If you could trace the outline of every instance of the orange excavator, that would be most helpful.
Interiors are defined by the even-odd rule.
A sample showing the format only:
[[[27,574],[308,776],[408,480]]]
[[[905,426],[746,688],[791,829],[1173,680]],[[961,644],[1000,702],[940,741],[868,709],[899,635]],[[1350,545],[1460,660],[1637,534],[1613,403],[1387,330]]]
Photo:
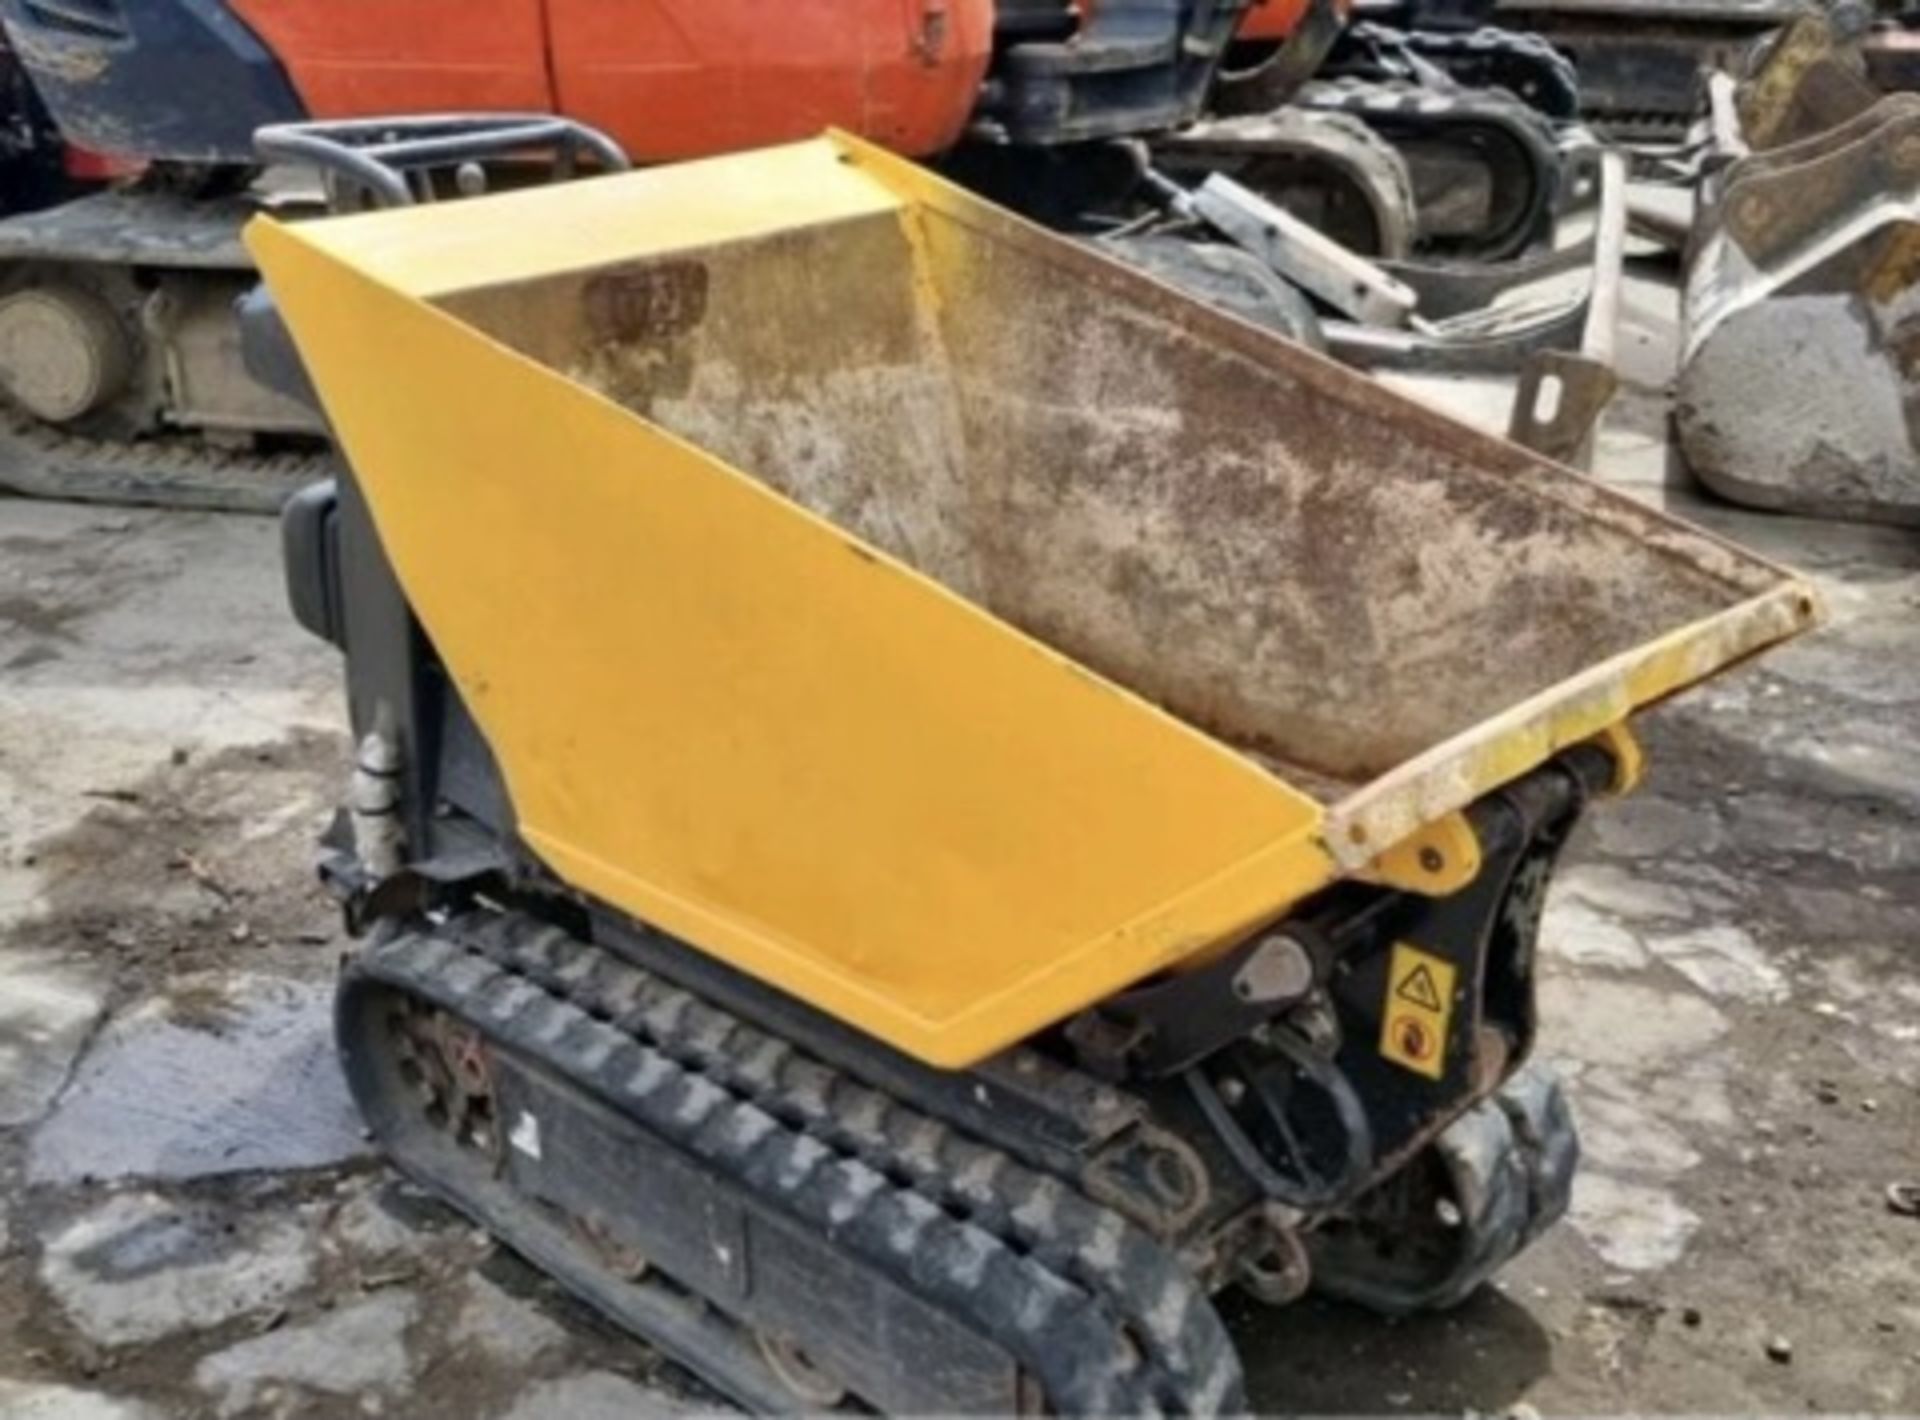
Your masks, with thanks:
[[[85,147],[148,158],[247,163],[254,128],[271,121],[446,112],[556,112],[606,132],[642,163],[736,150],[841,127],[914,157],[953,148],[981,111],[1007,110],[1044,73],[1114,97],[1098,123],[1075,125],[1058,113],[1051,139],[1147,129],[1185,115],[1207,68],[1199,54],[1189,75],[1168,62],[1167,41],[1184,35],[1218,40],[1243,7],[1242,0],[1203,4],[1112,1],[1094,8],[1041,0],[821,0],[783,5],[774,24],[758,6],[702,0],[405,0],[379,6],[379,24],[327,0],[119,0],[95,0],[97,26],[46,25],[61,13],[32,0],[7,0],[8,31],[72,140]],[[137,138],[124,111],[142,86],[187,78],[177,67],[151,73],[149,43],[175,41],[190,30],[203,42],[192,61],[201,82],[174,89],[153,136]],[[1237,23],[1248,43],[1281,43],[1302,29],[1317,0],[1257,0]],[[73,33],[91,28],[137,41],[99,75],[72,83],[77,54],[102,52]],[[231,75],[199,68],[224,50]],[[1009,61],[983,91],[997,52]]]
[[[1180,133],[1219,102],[1261,119],[1281,104],[1314,116],[1306,127],[1210,125],[1206,143],[1174,158],[1203,169],[1283,161],[1274,197],[1310,220],[1361,207],[1337,235],[1366,252],[1393,258],[1426,239],[1450,254],[1511,256],[1550,220],[1554,157],[1545,113],[1500,91],[1459,88],[1444,102],[1404,103],[1409,64],[1432,71],[1433,52],[1402,53],[1347,15],[1348,0],[789,0],[771,23],[764,7],[739,0],[393,0],[345,7],[332,0],[0,0],[18,120],[1,152],[17,209],[0,226],[0,484],[29,492],[207,506],[273,507],[313,477],[327,453],[312,412],[250,379],[238,357],[232,304],[255,280],[237,232],[250,214],[320,208],[311,187],[262,168],[253,139],[264,126],[371,116],[558,114],[607,134],[640,164],[717,154],[840,129],[943,167],[970,187],[1071,231],[1091,209],[1121,201],[1140,173],[1118,143]],[[1425,154],[1448,119],[1464,122],[1448,161],[1408,167],[1382,139]],[[1463,159],[1492,196],[1460,226]],[[1528,88],[1461,51],[1475,78]],[[1352,49],[1345,78],[1325,78],[1342,45]],[[1550,56],[1532,88],[1557,91]]]

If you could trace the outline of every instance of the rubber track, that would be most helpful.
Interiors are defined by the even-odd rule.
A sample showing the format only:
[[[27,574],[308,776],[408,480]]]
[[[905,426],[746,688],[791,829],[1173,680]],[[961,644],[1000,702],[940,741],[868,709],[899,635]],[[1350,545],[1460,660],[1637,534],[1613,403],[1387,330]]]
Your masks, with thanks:
[[[1444,68],[1446,59],[1485,60],[1498,55],[1508,55],[1537,66],[1555,91],[1555,109],[1540,108],[1550,118],[1572,119],[1578,117],[1579,95],[1577,66],[1540,35],[1489,26],[1465,32],[1413,30],[1398,31],[1385,27],[1367,27],[1377,30],[1378,38],[1373,41],[1384,46],[1401,45]]]
[[[1451,1273],[1410,1283],[1375,1268],[1370,1257],[1314,1248],[1314,1284],[1318,1290],[1396,1317],[1454,1307],[1463,1302],[1566,1213],[1579,1156],[1578,1135],[1562,1088],[1551,1071],[1532,1063],[1451,1125],[1439,1144],[1443,1156],[1454,1156],[1449,1168],[1469,1167],[1479,1180],[1467,1233]]]
[[[328,451],[259,454],[218,448],[190,433],[122,442],[67,433],[35,421],[13,410],[0,409],[0,488],[31,497],[198,510],[276,514],[293,492],[334,472]]]
[[[1383,250],[1364,253],[1374,260],[1406,260],[1413,254],[1417,224],[1416,200],[1406,162],[1397,149],[1369,125],[1354,116],[1331,110],[1309,110],[1284,107],[1263,113],[1236,114],[1205,119],[1190,128],[1157,140],[1157,149],[1178,163],[1183,159],[1276,157],[1299,163],[1315,162],[1334,170],[1368,198]]]
[[[1361,119],[1355,116],[1330,109],[1315,112],[1311,115],[1313,122],[1333,132],[1365,165],[1375,178],[1390,189],[1411,227],[1416,219],[1416,201],[1408,170],[1397,149]]]
[[[1345,114],[1368,124],[1382,122],[1429,128],[1443,142],[1450,127],[1469,121],[1504,133],[1528,165],[1533,191],[1525,213],[1509,230],[1479,233],[1463,242],[1462,250],[1490,261],[1516,255],[1535,234],[1533,228],[1546,218],[1561,177],[1560,156],[1551,124],[1527,104],[1501,90],[1446,90],[1404,81],[1338,78],[1313,81],[1303,86],[1292,102],[1316,114]]]
[[[1492,1103],[1505,1114],[1523,1160],[1528,1183],[1529,1212],[1520,1247],[1524,1249],[1564,1216],[1570,1205],[1573,1179],[1577,1171],[1580,1154],[1579,1137],[1565,1092],[1557,1077],[1540,1065],[1529,1065],[1492,1096]]]
[[[1523,132],[1544,150],[1553,150],[1555,142],[1552,125],[1529,105],[1501,90],[1444,90],[1401,80],[1373,80],[1354,78],[1314,80],[1302,88],[1296,102],[1312,111],[1350,114],[1364,122],[1371,116],[1395,117],[1413,121],[1444,116],[1453,118],[1464,117],[1515,132],[1517,141]]]
[[[696,996],[544,924],[496,913],[367,949],[348,971],[424,998],[474,1024],[508,1049],[545,1064],[640,1124],[855,1253],[862,1261],[978,1329],[1013,1355],[1038,1379],[1055,1411],[1083,1414],[1220,1413],[1240,1404],[1239,1360],[1208,1298],[1172,1256],[1119,1214],[847,1076]]]

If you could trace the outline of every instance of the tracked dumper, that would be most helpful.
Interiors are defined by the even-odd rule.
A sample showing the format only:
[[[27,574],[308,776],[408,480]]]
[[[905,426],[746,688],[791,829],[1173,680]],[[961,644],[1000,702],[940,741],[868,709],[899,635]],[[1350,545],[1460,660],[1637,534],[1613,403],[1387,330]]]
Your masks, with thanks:
[[[1643,707],[1811,625],[1815,595],[1793,576],[969,196],[878,148],[837,138],[461,203],[250,229],[248,240],[351,469],[288,510],[289,588],[300,619],[344,649],[359,762],[324,868],[365,942],[343,969],[337,1029],[352,1092],[393,1161],[598,1307],[754,1410],[1218,1412],[1244,1404],[1240,1363],[1211,1298],[1232,1284],[1277,1305],[1316,1286],[1393,1312],[1457,1302],[1564,1210],[1577,1147],[1563,1098],[1533,1054],[1539,913],[1557,851],[1588,803],[1631,787],[1642,767],[1626,722]]]

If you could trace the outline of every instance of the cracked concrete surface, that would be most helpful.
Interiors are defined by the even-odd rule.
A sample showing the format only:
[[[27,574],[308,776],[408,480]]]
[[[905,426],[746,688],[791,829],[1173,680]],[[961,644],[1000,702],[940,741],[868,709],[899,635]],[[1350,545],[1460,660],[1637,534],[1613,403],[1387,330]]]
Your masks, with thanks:
[[[552,1416],[566,1416],[573,1420],[653,1420],[653,1417],[689,1413],[690,1407],[641,1387],[620,1376],[606,1372],[590,1372],[532,1386],[503,1420],[543,1420]]]
[[[204,1330],[241,1315],[272,1310],[311,1281],[314,1264],[311,1245],[298,1219],[273,1217],[231,1218],[224,1209],[174,1200],[152,1191],[117,1193],[47,1236],[39,1270],[43,1289],[69,1322],[93,1342],[108,1347],[155,1340],[181,1330]]]
[[[51,1103],[67,1077],[103,1006],[100,995],[86,975],[74,972],[51,953],[20,952],[0,958],[0,1127],[17,1127],[35,1121]]]
[[[327,981],[298,981],[252,973],[201,973],[176,977],[168,995],[131,1006],[101,1033],[57,1105],[32,1134],[26,1176],[36,1183],[160,1176],[178,1178],[243,1171],[309,1168],[338,1163],[366,1150],[360,1124],[325,1035],[311,1028],[328,1011],[332,995]],[[198,1014],[180,1018],[183,1000]]]
[[[70,1386],[0,1380],[0,1416],[8,1420],[154,1420],[157,1412],[144,1404]]]
[[[343,751],[335,658],[289,624],[280,590],[276,531],[270,520],[126,512],[0,500],[0,1416],[7,1420],[146,1420],[158,1416],[490,1415],[547,1394],[603,1409],[639,1396],[702,1394],[625,1340],[368,1158],[330,1047],[329,991],[342,938],[313,877],[314,841],[337,799]]]
[[[357,1397],[364,1408],[402,1395],[411,1381],[413,1362],[406,1345],[406,1332],[419,1316],[420,1300],[408,1291],[387,1291],[300,1325],[288,1326],[240,1342],[204,1358],[194,1369],[195,1384],[216,1397],[221,1416],[292,1411],[302,1394]]]
[[[635,1415],[712,1405],[712,1398],[643,1346],[623,1338],[364,1154],[327,1047],[326,990],[342,940],[312,880],[312,841],[335,801],[344,760],[334,654],[300,634],[284,613],[270,522],[0,501],[0,1417]],[[1587,1146],[1572,1219],[1458,1312],[1386,1325],[1353,1309],[1314,1301],[1280,1314],[1231,1305],[1260,1409],[1347,1412],[1551,1410],[1910,1410],[1920,1407],[1920,1224],[1885,1207],[1887,1184],[1920,1176],[1920,543],[1909,533],[1765,518],[1702,502],[1661,463],[1655,398],[1631,388],[1604,444],[1611,478],[1818,577],[1835,613],[1832,628],[1646,718],[1652,776],[1637,797],[1598,809],[1571,847],[1546,916],[1543,1047],[1566,1073]],[[1792,1340],[1790,1365],[1765,1354],[1774,1336]]]
[[[459,1346],[476,1348],[510,1364],[523,1365],[563,1344],[567,1335],[557,1323],[531,1304],[481,1277],[475,1277],[450,1333],[450,1339]]]

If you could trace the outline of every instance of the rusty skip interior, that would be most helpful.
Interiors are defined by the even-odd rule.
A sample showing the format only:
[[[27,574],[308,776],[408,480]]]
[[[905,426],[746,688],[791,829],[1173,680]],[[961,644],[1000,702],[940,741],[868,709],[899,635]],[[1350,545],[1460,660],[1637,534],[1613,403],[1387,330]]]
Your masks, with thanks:
[[[1234,747],[1328,804],[1615,657],[1780,589],[1788,574],[1597,486],[1573,471],[1452,422],[1312,353],[1213,311],[1080,246],[918,205],[616,264],[442,294],[441,309],[731,464],[1083,664]],[[1786,633],[1783,622],[1741,632],[1719,661]]]

